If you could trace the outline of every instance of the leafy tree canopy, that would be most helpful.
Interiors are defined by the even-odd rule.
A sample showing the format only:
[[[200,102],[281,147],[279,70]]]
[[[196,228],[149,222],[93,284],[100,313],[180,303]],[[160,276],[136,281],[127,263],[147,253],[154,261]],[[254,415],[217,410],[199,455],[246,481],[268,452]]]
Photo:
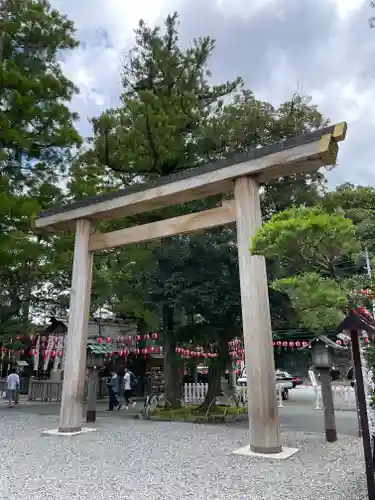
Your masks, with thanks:
[[[260,254],[269,259],[272,275],[276,277],[291,276],[305,272],[316,271],[323,276],[336,277],[341,261],[346,261],[359,251],[359,245],[357,241],[354,226],[350,219],[346,218],[342,212],[338,211],[331,215],[319,207],[308,208],[307,207],[292,208],[276,214],[257,232],[251,243],[250,250],[252,254]]]
[[[54,203],[63,201],[63,194],[57,183],[66,170],[71,156],[71,148],[80,144],[81,139],[74,127],[75,114],[69,110],[68,104],[77,89],[64,75],[58,57],[61,51],[70,50],[78,45],[74,37],[73,24],[65,17],[61,15],[45,0],[5,0],[1,3],[0,20],[0,228],[0,334],[19,329],[21,324],[26,328],[30,315],[30,308],[46,309],[49,289],[57,271],[55,245],[60,239],[42,235],[36,236],[31,227],[31,221],[36,212]]]

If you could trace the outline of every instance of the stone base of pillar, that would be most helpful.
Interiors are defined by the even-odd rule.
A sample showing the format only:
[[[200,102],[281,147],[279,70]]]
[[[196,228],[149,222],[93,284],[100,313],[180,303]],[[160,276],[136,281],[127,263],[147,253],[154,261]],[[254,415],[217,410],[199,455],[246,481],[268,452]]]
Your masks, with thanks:
[[[96,410],[87,410],[86,413],[86,422],[88,423],[92,423],[96,421]]]
[[[68,437],[70,436],[74,436],[90,432],[96,431],[97,429],[89,427],[83,427],[79,430],[70,432],[62,432],[58,429],[54,429],[42,431],[41,433],[42,435],[51,436],[64,436]]]
[[[250,446],[248,445],[234,451],[233,454],[243,456],[265,458],[275,460],[284,460],[289,458],[296,454],[299,450],[297,448],[293,448],[283,447],[281,452],[277,453],[258,453],[251,451]]]

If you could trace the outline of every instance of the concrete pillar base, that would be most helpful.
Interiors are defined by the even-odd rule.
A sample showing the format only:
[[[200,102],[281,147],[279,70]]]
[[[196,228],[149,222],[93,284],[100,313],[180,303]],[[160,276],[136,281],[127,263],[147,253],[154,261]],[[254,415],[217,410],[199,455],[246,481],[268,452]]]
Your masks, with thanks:
[[[74,436],[90,432],[96,431],[97,429],[89,427],[83,427],[79,430],[70,432],[62,432],[58,429],[46,430],[41,432],[42,435],[51,436],[66,436],[64,437]]]
[[[281,452],[275,453],[258,453],[251,451],[250,446],[248,445],[234,451],[233,454],[251,457],[255,457],[264,458],[275,460],[284,460],[289,458],[296,454],[299,450],[297,448],[293,448],[283,447]]]

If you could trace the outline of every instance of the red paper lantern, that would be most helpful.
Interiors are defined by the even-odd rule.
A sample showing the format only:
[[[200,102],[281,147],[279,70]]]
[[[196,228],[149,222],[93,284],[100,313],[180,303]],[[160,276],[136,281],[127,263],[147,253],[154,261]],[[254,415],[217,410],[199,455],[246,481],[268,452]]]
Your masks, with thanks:
[[[150,341],[150,335],[149,334],[145,334],[144,336],[144,340],[148,341],[149,339]]]
[[[284,346],[282,347],[287,347],[288,346],[288,342],[287,341],[283,341],[282,345]]]
[[[53,349],[50,354],[50,355],[52,358],[55,357],[56,353]]]
[[[30,350],[29,354],[30,356],[34,356],[35,354],[34,350]]]
[[[155,350],[155,347],[153,346],[150,347],[150,351],[152,354]]]
[[[140,351],[137,347],[134,352],[135,352],[136,355],[139,355]]]
[[[276,341],[276,344],[279,348],[282,344],[282,342],[280,341]]]
[[[157,340],[159,338],[159,334],[157,332],[153,332],[155,333],[152,333],[151,337],[153,340]]]
[[[190,355],[190,350],[185,350],[184,353],[187,357],[188,356]]]
[[[176,347],[175,350],[176,353],[181,353],[181,348],[180,347]]]
[[[139,342],[141,340],[141,336],[138,334],[137,333],[136,337],[135,337],[137,342]]]
[[[292,348],[294,348],[295,344],[293,341],[290,341],[289,343],[289,347]]]
[[[145,355],[147,355],[148,351],[148,349],[147,348],[143,348],[142,350],[142,354]]]
[[[108,335],[105,339],[106,343],[110,343],[111,341],[111,339]]]
[[[63,350],[59,350],[58,352],[58,356],[61,357],[63,356]]]
[[[301,346],[301,344],[298,340],[297,342],[296,340],[295,345],[297,348]]]
[[[302,347],[307,347],[308,346],[308,342],[306,341],[302,341]]]
[[[339,340],[336,340],[336,344],[340,346],[342,344],[341,340],[337,339]]]
[[[97,341],[100,345],[103,341],[103,338],[102,337],[98,337],[97,340]]]

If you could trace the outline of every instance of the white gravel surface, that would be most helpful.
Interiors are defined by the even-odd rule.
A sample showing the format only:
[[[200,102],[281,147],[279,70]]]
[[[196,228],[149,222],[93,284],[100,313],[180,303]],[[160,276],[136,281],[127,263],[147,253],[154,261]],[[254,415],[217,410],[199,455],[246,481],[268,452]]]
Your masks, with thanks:
[[[287,461],[272,461],[235,456],[231,452],[247,443],[248,435],[243,428],[174,423],[104,419],[96,425],[97,431],[70,438],[41,436],[41,431],[58,426],[56,417],[9,413],[0,416],[1,441],[0,499],[57,500],[183,500],[187,499],[212,500],[361,500],[367,499],[361,442],[358,438],[342,437],[336,444],[326,444],[322,435],[294,433],[283,434],[284,445],[300,448],[300,452]]]

